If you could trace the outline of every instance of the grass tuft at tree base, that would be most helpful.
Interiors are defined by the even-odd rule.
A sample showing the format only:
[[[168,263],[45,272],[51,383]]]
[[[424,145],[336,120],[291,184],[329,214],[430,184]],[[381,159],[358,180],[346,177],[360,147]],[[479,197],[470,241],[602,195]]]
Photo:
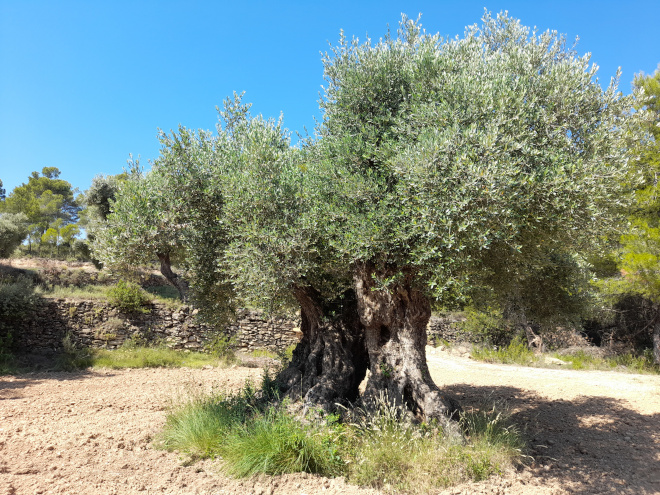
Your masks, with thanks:
[[[194,458],[222,458],[222,470],[233,476],[247,477],[259,474],[273,475],[296,472],[306,472],[329,476],[346,476],[350,482],[385,490],[421,494],[468,481],[478,481],[509,469],[520,460],[524,445],[521,435],[506,413],[495,408],[465,411],[460,423],[466,435],[465,443],[457,442],[454,436],[444,436],[441,425],[416,424],[408,420],[405,413],[383,401],[375,412],[368,413],[352,410],[341,422],[338,415],[297,416],[289,412],[286,403],[269,403],[271,380],[266,374],[263,386],[258,391],[250,384],[236,394],[213,393],[204,395],[196,394],[170,410],[167,416],[166,425],[155,445],[184,453]]]

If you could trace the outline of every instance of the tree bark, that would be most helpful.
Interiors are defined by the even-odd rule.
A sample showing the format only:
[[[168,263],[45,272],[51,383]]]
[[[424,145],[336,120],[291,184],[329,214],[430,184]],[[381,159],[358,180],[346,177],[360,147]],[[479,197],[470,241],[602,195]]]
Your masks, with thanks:
[[[186,303],[188,292],[188,284],[171,269],[170,253],[156,253],[160,262],[160,272],[168,281],[171,284],[176,288],[182,301]]]
[[[357,400],[359,395],[358,388],[366,373],[368,365],[368,357],[364,343],[364,331],[357,313],[357,303],[352,292],[347,293],[343,299],[332,304],[324,304],[319,295],[314,289],[307,287],[295,287],[294,294],[301,307],[301,328],[303,337],[295,349],[289,366],[280,373],[276,379],[283,396],[297,400],[302,399],[306,408],[311,407],[321,407],[327,412],[334,411],[337,403],[344,404]]]
[[[656,322],[654,325],[652,338],[653,340],[653,350],[654,362],[658,365],[660,365],[660,322]]]
[[[365,341],[370,363],[370,374],[363,397],[365,404],[376,399],[385,391],[390,402],[404,407],[421,420],[438,419],[442,421],[449,417],[456,417],[461,408],[454,399],[442,394],[431,378],[426,361],[425,349],[427,342],[426,327],[431,314],[430,302],[422,292],[413,286],[413,274],[398,275],[395,269],[378,271],[373,265],[367,263],[358,265],[354,273],[354,280],[360,319],[365,328]],[[376,282],[394,276],[399,278],[385,287],[377,287]]]

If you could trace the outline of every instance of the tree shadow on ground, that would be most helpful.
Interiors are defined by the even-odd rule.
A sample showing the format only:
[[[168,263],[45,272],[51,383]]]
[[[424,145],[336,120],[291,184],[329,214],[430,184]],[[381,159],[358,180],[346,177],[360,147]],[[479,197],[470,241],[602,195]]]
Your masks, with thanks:
[[[504,386],[475,386],[467,384],[456,384],[443,388],[447,392],[453,394],[464,407],[478,407],[484,405],[484,398],[488,403],[503,401],[510,407],[513,421],[523,430],[529,446],[528,454],[533,458],[528,469],[533,470],[534,475],[549,483],[559,484],[570,493],[588,494],[615,493],[643,494],[648,493],[660,493],[660,412],[648,415],[642,414],[629,408],[626,401],[603,397],[579,397],[572,400],[550,400],[523,389]]]

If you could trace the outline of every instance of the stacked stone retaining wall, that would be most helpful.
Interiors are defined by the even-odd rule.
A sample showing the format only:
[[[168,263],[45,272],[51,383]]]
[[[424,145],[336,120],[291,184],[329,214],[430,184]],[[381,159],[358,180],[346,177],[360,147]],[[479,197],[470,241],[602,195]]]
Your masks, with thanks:
[[[147,313],[125,314],[105,303],[94,301],[45,300],[34,317],[24,323],[15,336],[19,349],[26,351],[61,350],[64,337],[68,334],[72,342],[78,346],[113,349],[122,346],[126,340],[131,338],[144,343],[162,343],[171,348],[197,350],[203,349],[206,343],[220,332],[228,337],[233,337],[238,348],[246,350],[263,349],[275,350],[284,349],[300,340],[301,334],[298,321],[294,318],[267,318],[258,310],[240,310],[235,323],[219,330],[198,321],[195,310],[187,306],[175,310],[162,305],[152,305]]]
[[[172,309],[164,305],[152,305],[147,313],[124,314],[106,303],[95,301],[82,301],[63,299],[44,300],[36,315],[24,323],[15,336],[19,349],[26,351],[60,350],[65,336],[69,334],[72,342],[77,346],[114,349],[123,345],[126,340],[132,338],[144,343],[162,343],[171,348],[179,349],[202,350],[207,342],[220,332],[228,337],[233,337],[238,348],[249,351],[257,349],[281,350],[297,343],[302,336],[299,319],[278,317],[266,318],[261,311],[244,309],[239,311],[235,322],[220,330],[199,321],[196,317],[197,311],[188,306]],[[462,319],[450,315],[446,317],[431,317],[427,330],[429,344],[437,344],[439,339],[454,343],[460,341],[462,337],[455,324]]]

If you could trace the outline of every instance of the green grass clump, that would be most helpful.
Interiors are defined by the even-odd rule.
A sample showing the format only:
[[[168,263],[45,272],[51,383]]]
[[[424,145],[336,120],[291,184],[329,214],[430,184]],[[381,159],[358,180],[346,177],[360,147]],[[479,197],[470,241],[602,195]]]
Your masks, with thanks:
[[[77,299],[84,300],[107,301],[108,299],[107,292],[109,287],[102,285],[88,285],[80,287],[70,286],[66,287],[62,286],[54,286],[51,288],[44,291],[44,296],[50,298]]]
[[[287,411],[287,404],[269,402],[271,382],[268,375],[260,391],[248,386],[237,394],[222,394],[215,392],[205,396],[198,395],[171,409],[167,417],[165,428],[157,442],[161,447],[186,453],[193,457],[221,457],[224,471],[234,476],[245,477],[260,474],[274,475],[295,472],[307,472],[330,476],[344,475],[352,482],[381,489],[422,494],[467,481],[479,481],[509,468],[520,458],[523,445],[522,437],[507,415],[493,408],[482,411],[468,411],[460,418],[466,441],[458,441],[455,435],[446,435],[439,424],[416,424],[408,420],[402,410],[383,401],[375,412],[347,412],[346,421],[340,422],[338,416],[296,416]]]
[[[519,430],[512,424],[509,415],[493,407],[484,411],[470,410],[461,415],[460,423],[466,438],[466,443],[458,442],[455,436],[444,434],[441,425],[414,424],[407,420],[401,410],[381,400],[377,411],[350,427],[350,450],[353,454],[347,466],[349,479],[359,484],[376,488],[415,494],[426,494],[442,488],[470,481],[480,481],[511,467],[521,455],[524,444]]]
[[[171,410],[167,416],[165,428],[157,441],[158,446],[170,450],[175,450],[189,454],[192,458],[205,457],[212,457],[219,454],[220,440],[224,438],[234,429],[245,422],[254,410],[254,395],[251,387],[247,386],[238,394],[227,394],[195,395],[187,401]]]
[[[494,363],[515,364],[527,366],[531,366],[539,363],[539,358],[529,348],[524,339],[519,337],[515,339],[509,344],[498,348],[492,347],[487,347],[479,346],[472,349],[471,355],[474,359],[487,362]]]
[[[108,368],[112,369],[135,368],[180,367],[200,368],[207,365],[216,365],[221,364],[218,358],[204,353],[196,352],[185,352],[164,347],[137,347],[135,348],[121,348],[116,350],[96,349],[90,351],[92,356],[90,366],[97,368]]]
[[[552,356],[569,363],[571,368],[577,370],[605,370],[626,371],[636,373],[641,373],[660,374],[660,367],[654,363],[651,348],[639,356],[629,353],[606,357],[595,356],[584,351],[580,350],[567,354],[560,355],[556,353]]]
[[[248,477],[260,473],[275,475],[297,472],[307,472],[330,476],[340,474],[343,468],[343,462],[333,441],[333,432],[331,428],[325,428],[313,425],[305,425],[281,408],[271,407],[262,414],[257,415],[250,421],[233,431],[219,449],[225,464],[226,473],[239,477]]]

